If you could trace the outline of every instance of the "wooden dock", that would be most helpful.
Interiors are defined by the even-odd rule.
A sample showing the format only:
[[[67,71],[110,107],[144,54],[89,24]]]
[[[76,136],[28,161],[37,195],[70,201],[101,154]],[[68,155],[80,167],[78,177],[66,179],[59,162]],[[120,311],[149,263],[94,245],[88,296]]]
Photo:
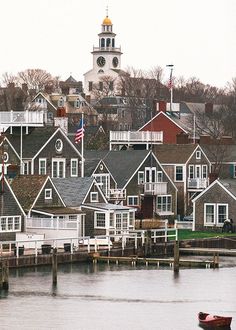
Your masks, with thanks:
[[[234,249],[213,248],[195,248],[189,247],[191,248],[180,248],[179,251],[185,253],[183,254],[205,255],[212,255],[216,254],[224,256],[236,256],[236,250]]]
[[[132,265],[133,266],[140,265],[144,265],[148,266],[151,265],[155,265],[158,267],[164,266],[168,266],[171,268],[175,267],[174,266],[174,258],[142,258],[137,256],[121,257],[101,256],[97,253],[92,256],[93,258],[93,263],[102,262],[119,264],[122,263],[127,263]],[[218,268],[219,264],[218,264],[217,260],[213,259],[214,260],[207,260],[187,259],[179,259],[179,265],[183,267],[187,267],[210,268]]]

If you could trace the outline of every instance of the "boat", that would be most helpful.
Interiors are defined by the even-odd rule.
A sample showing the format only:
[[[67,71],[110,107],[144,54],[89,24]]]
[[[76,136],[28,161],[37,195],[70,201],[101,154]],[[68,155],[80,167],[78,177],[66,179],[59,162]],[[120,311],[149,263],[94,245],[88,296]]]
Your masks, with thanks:
[[[198,315],[199,324],[202,326],[210,328],[212,327],[216,328],[215,327],[219,328],[222,327],[230,327],[232,319],[232,317],[227,317],[223,316],[213,315],[207,313],[199,312]]]

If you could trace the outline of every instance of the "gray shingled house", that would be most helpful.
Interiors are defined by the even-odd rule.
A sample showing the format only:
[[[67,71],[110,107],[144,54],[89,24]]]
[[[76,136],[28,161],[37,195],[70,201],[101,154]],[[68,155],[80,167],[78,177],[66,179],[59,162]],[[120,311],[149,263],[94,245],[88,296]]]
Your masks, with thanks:
[[[221,231],[225,220],[228,219],[233,219],[234,230],[235,230],[236,218],[236,180],[232,179],[217,179],[208,186],[203,192],[193,199],[193,226],[194,230],[216,230]]]
[[[134,215],[135,211],[134,208],[108,203],[106,198],[99,185],[93,177],[84,177],[82,178],[78,178],[52,179],[52,180],[66,205],[68,207],[75,209],[80,210],[86,214],[83,231],[85,236],[105,235],[112,234],[119,234],[122,232],[129,232],[129,230],[134,229]]]

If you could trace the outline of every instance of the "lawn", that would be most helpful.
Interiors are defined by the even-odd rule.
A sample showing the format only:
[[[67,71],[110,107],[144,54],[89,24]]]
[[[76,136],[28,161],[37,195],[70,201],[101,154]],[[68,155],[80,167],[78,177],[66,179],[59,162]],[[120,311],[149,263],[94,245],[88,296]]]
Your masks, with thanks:
[[[190,239],[197,239],[213,237],[227,237],[231,236],[235,237],[236,235],[236,233],[226,233],[202,231],[195,231],[184,229],[179,229],[178,232],[178,236],[179,240]]]

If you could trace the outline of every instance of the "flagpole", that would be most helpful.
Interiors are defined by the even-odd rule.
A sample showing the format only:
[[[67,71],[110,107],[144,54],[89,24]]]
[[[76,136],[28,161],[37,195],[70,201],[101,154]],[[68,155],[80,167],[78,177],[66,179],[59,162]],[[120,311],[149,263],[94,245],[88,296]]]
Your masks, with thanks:
[[[173,85],[172,81],[173,69],[174,65],[172,64],[170,64],[165,66],[170,67],[170,76],[169,80],[170,86],[170,112],[172,111],[173,97]]]
[[[84,134],[82,134],[81,145],[81,155],[82,159],[81,160],[81,177],[84,177]],[[82,111],[82,131],[84,128],[84,114]]]

